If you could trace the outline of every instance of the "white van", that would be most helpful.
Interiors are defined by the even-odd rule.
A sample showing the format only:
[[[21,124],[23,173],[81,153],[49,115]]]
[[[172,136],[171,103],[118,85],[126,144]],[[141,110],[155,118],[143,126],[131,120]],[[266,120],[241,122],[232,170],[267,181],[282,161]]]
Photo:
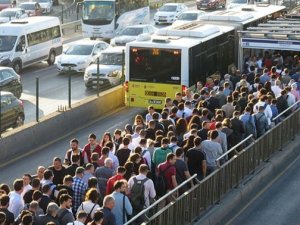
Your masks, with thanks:
[[[56,56],[62,53],[62,34],[59,19],[56,17],[39,16],[35,17],[30,17],[11,22],[4,24],[0,24],[0,66],[11,66],[19,74],[22,70],[22,69],[40,61],[47,60],[48,64],[50,65],[54,64]]]

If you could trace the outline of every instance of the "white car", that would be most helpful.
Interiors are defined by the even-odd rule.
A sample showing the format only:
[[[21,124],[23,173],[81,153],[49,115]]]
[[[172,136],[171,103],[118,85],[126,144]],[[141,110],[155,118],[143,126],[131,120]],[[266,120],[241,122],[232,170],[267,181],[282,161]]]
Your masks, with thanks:
[[[52,13],[53,11],[53,1],[51,0],[38,0],[37,2],[39,3],[43,11],[43,13]]]
[[[20,4],[19,7],[25,10],[25,11],[28,15],[29,16],[41,16],[43,11],[39,3],[37,2],[24,2]]]
[[[81,72],[85,72],[85,70],[90,64],[94,62],[96,58],[100,55],[101,51],[109,47],[109,46],[110,45],[103,41],[92,40],[86,39],[82,39],[84,40],[77,41],[70,44],[66,51],[64,51],[62,55],[58,58],[57,63],[57,68],[59,72],[64,72],[69,70],[70,68],[72,71]]]
[[[177,26],[188,23],[189,22],[195,21],[199,21],[201,16],[205,15],[206,13],[204,11],[198,10],[196,11],[187,11],[182,13],[178,18],[172,25],[173,27],[176,26]]]
[[[1,23],[10,22],[8,21],[19,19],[28,17],[28,16],[24,9],[18,8],[5,8],[7,9],[3,9],[0,13],[0,23]]]
[[[153,26],[148,24],[143,24],[145,25],[136,25],[128,26],[119,33],[117,33],[117,35],[115,38],[111,39],[111,43],[109,43],[113,46],[125,46],[126,44],[127,43],[136,40],[140,35],[145,34],[150,34],[148,35],[154,34],[157,29]]]
[[[119,84],[122,78],[122,62],[124,62],[125,52],[125,47],[112,47],[114,48],[109,48],[101,52],[99,60],[99,85],[115,85]],[[84,76],[84,82],[86,87],[89,88],[97,86],[97,59],[95,62],[86,69]]]
[[[155,24],[159,24],[163,23],[168,24],[172,24],[180,15],[182,13],[185,11],[187,11],[188,7],[185,4],[181,3],[167,3],[158,9],[158,13],[157,11],[154,16],[154,20]]]

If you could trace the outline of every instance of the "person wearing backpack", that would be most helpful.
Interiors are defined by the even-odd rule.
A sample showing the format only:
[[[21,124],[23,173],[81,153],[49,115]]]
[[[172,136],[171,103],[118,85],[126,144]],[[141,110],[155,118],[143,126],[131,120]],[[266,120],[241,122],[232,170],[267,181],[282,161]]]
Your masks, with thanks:
[[[114,186],[114,190],[116,190],[109,196],[112,196],[115,200],[115,204],[113,208],[112,207],[112,212],[115,216],[116,221],[115,225],[122,225],[126,223],[127,221],[127,216],[133,215],[132,214],[133,211],[132,206],[128,198],[124,193],[126,192],[127,186],[127,181],[125,180],[119,180],[115,182]]]
[[[72,206],[72,198],[71,196],[67,194],[64,194],[59,197],[60,208],[57,213],[57,218],[60,224],[61,225],[65,225],[71,222],[74,222],[74,217],[70,210]]]
[[[92,221],[92,218],[94,218],[94,214],[99,207],[101,207],[97,204],[99,197],[99,196],[98,192],[96,188],[92,188],[88,190],[85,196],[85,201],[81,203],[82,204],[78,207],[77,214],[81,211],[84,211],[87,215],[87,219],[86,219],[84,224],[86,224]]]
[[[252,109],[251,108],[250,106],[246,106],[244,114],[241,115],[239,119],[242,121],[245,129],[245,134],[244,138],[245,138],[252,134],[254,139],[256,139],[257,135],[256,127],[255,123],[254,118],[251,114]],[[246,144],[247,145],[250,143]]]
[[[166,161],[160,164],[159,165],[157,169],[157,176],[155,188],[158,196],[161,197],[170,191],[177,187],[176,172],[175,164],[176,162],[176,158],[174,153],[169,153],[167,156]]]
[[[263,106],[259,106],[258,113],[255,114],[254,117],[255,122],[257,131],[257,138],[261,137],[269,128],[268,123],[267,117],[266,117],[264,112],[265,108]]]

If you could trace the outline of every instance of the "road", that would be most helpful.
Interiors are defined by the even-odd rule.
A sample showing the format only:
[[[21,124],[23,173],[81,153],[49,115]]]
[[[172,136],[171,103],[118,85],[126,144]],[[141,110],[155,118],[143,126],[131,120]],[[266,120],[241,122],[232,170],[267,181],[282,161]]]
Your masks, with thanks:
[[[97,121],[95,121],[85,127],[80,128],[74,133],[61,138],[61,140],[54,140],[53,143],[47,145],[42,147],[40,151],[36,151],[28,152],[26,156],[20,156],[20,158],[15,161],[9,162],[5,165],[0,165],[0,183],[6,183],[10,185],[13,183],[14,179],[22,177],[22,173],[29,173],[33,174],[36,172],[36,168],[40,165],[49,166],[54,156],[62,157],[63,158],[67,149],[69,148],[69,141],[73,138],[77,138],[79,141],[81,147],[83,147],[87,142],[88,135],[93,132],[97,135],[97,140],[101,139],[104,132],[108,131],[112,133],[118,128],[123,130],[126,124],[128,123],[132,124],[134,116],[139,113],[143,113],[143,110],[134,108],[126,108],[114,113],[105,118],[101,118]]]
[[[300,156],[298,156],[285,172],[279,176],[275,178],[274,182],[270,184],[271,185],[261,191],[253,201],[248,203],[248,205],[241,209],[241,211],[232,218],[226,225],[294,225],[299,224],[300,200],[299,190],[300,182]]]

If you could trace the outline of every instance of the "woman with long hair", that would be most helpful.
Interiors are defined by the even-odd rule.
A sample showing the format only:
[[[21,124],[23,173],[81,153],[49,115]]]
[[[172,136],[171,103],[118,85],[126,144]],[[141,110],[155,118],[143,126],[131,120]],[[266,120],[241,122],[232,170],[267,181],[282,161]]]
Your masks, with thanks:
[[[134,127],[139,126],[143,129],[147,128],[146,127],[146,126],[145,122],[143,118],[140,114],[137,114],[135,117],[133,127],[132,125],[134,131],[135,129],[136,128]]]
[[[181,118],[177,120],[175,127],[175,136],[176,136],[178,140],[178,144],[181,148],[183,145],[183,137],[184,135],[187,131],[187,123],[185,119]]]
[[[96,211],[100,206],[98,204],[99,194],[96,188],[92,188],[88,190],[85,196],[85,200],[86,201],[82,202],[77,211],[77,213],[80,211],[84,211],[88,214],[89,214],[91,218],[93,218]]]

